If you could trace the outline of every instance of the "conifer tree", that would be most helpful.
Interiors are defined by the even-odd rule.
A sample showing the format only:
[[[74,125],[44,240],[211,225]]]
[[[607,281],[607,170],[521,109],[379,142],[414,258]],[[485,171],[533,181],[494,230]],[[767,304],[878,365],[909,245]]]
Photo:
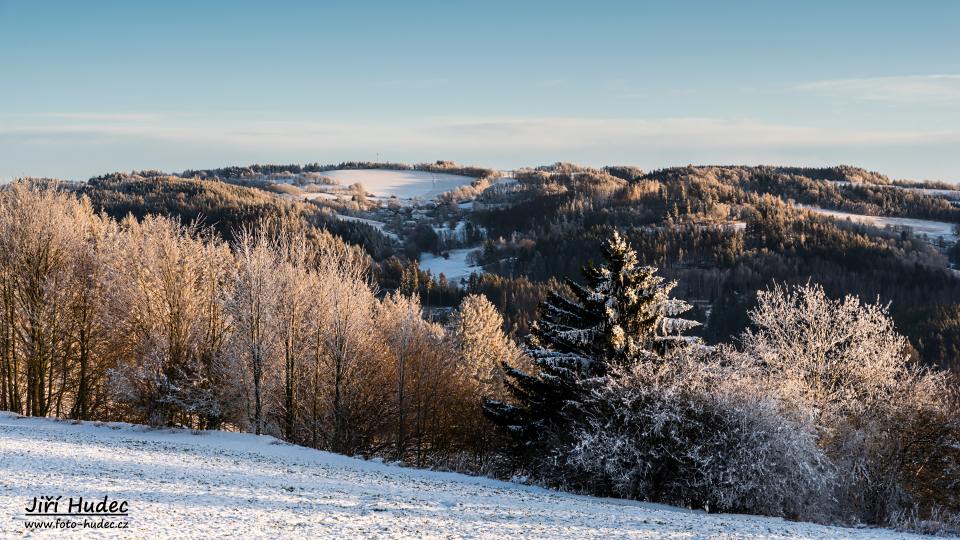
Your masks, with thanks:
[[[657,268],[639,265],[636,253],[618,233],[614,233],[601,250],[607,264],[600,266],[590,264],[583,269],[585,285],[568,280],[566,284],[572,292],[572,298],[554,290],[540,306],[541,319],[533,326],[525,351],[539,370],[533,375],[505,364],[508,388],[515,399],[515,405],[489,399],[484,406],[487,416],[513,436],[523,452],[554,446],[550,441],[563,435],[576,414],[578,402],[586,389],[602,380],[615,368],[638,362],[661,361],[669,347],[686,344],[689,338],[680,335],[699,323],[675,317],[691,308],[688,303],[668,297],[675,284],[655,274]]]

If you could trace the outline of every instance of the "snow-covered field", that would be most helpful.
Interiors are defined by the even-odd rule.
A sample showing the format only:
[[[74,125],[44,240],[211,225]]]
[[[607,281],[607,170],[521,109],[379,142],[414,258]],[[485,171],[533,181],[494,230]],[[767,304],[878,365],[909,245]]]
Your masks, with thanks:
[[[385,229],[386,224],[384,222],[352,216],[337,214],[338,218],[344,221],[349,221],[367,224],[373,227],[391,239],[396,240],[399,238],[395,233],[390,232]]]
[[[0,414],[0,537],[54,537],[25,529],[25,512],[36,495],[128,501],[127,516],[108,518],[128,522],[127,530],[55,532],[56,537],[167,538],[420,538],[424,537],[469,538],[913,538],[887,530],[837,528],[743,515],[712,515],[660,505],[577,496],[482,478],[389,466],[285,444],[271,437],[219,432],[195,434],[182,430],[155,430],[127,424],[73,423]]]
[[[960,200],[960,189],[945,189],[933,188],[911,187],[907,187],[895,185],[881,185],[871,184],[870,187],[875,188],[879,187],[891,189],[899,189],[932,196],[944,197],[951,200]],[[848,181],[837,181],[834,183],[841,185],[855,185],[855,183]]]
[[[483,273],[483,268],[469,264],[468,259],[469,254],[477,250],[474,248],[464,248],[449,250],[449,258],[438,256],[425,252],[421,254],[419,266],[424,271],[429,271],[437,278],[442,272],[449,282],[457,282],[461,279],[467,278],[473,273]]]
[[[954,231],[954,224],[946,222],[906,218],[861,215],[839,211],[824,209],[818,207],[803,205],[796,206],[814,211],[818,213],[842,220],[847,219],[856,222],[883,228],[887,226],[912,229],[915,235],[925,235],[932,239],[942,237],[947,241],[954,242],[958,241],[958,236]]]
[[[926,195],[943,197],[955,201],[960,200],[960,190],[954,189],[919,188],[909,187],[902,188],[903,189]]]
[[[323,176],[331,178],[337,181],[339,185],[345,187],[360,182],[369,193],[381,197],[395,196],[401,199],[412,199],[417,198],[427,200],[435,197],[458,186],[470,184],[475,178],[465,176],[409,170],[363,169],[344,169],[323,172]]]

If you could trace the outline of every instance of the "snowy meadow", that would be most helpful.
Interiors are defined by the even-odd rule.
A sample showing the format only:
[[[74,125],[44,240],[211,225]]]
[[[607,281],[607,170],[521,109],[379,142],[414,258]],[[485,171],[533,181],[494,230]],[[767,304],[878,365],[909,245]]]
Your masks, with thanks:
[[[580,496],[459,474],[424,471],[350,458],[284,443],[270,436],[150,428],[122,423],[70,422],[21,417],[0,412],[0,512],[0,537],[27,537],[25,509],[33,495],[50,494],[115,498],[129,502],[129,531],[75,531],[71,537],[126,538],[265,538],[294,537],[406,538],[441,537],[474,538],[532,537],[541,538],[720,538],[894,539],[913,536],[875,529],[844,529],[742,515],[715,515],[660,505]]]
[[[380,197],[387,197],[394,196],[400,199],[415,199],[428,200],[458,187],[468,185],[477,179],[466,176],[427,171],[411,170],[364,169],[343,169],[339,170],[324,171],[322,175],[335,181],[342,186],[347,186],[358,183],[362,185],[368,193]]]

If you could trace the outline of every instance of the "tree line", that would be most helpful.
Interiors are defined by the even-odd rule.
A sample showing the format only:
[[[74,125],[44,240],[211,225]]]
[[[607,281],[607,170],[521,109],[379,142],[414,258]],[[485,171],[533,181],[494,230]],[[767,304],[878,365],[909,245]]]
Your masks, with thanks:
[[[496,176],[497,172],[489,168],[461,165],[455,162],[447,160],[438,160],[434,162],[414,164],[391,162],[354,161],[331,164],[312,163],[304,165],[294,164],[254,164],[247,166],[233,166],[210,169],[187,170],[179,174],[181,177],[223,181],[253,179],[272,174],[287,174],[320,173],[327,171],[342,169],[379,169],[402,170],[417,170],[482,178]]]
[[[235,230],[229,243],[201,226],[162,216],[113,218],[94,211],[89,199],[69,192],[20,182],[3,189],[0,199],[0,408],[27,415],[129,421],[159,426],[176,425],[198,429],[231,429],[273,434],[288,441],[349,454],[377,455],[417,465],[478,466],[488,458],[493,432],[478,409],[481,397],[497,393],[499,361],[516,361],[517,349],[501,330],[502,320],[491,304],[478,295],[463,298],[444,326],[425,318],[419,297],[398,292],[379,296],[363,254],[339,241],[318,242],[301,229],[270,221],[254,221]]]
[[[832,295],[853,294],[892,303],[892,315],[925,363],[960,370],[956,348],[960,329],[953,316],[942,318],[960,304],[960,282],[947,267],[947,258],[934,247],[908,231],[886,231],[850,222],[837,221],[793,206],[785,199],[787,191],[765,187],[790,184],[791,178],[773,168],[694,167],[663,170],[636,177],[639,172],[583,169],[562,165],[517,174],[522,188],[516,196],[505,197],[503,206],[475,210],[468,218],[487,229],[489,238],[477,257],[486,270],[508,280],[521,275],[540,285],[553,278],[580,280],[579,269],[593,257],[593,247],[618,229],[630,240],[644,263],[658,266],[665,276],[678,281],[677,292],[701,309],[702,335],[713,343],[726,341],[739,334],[748,322],[747,312],[758,302],[756,292],[775,281],[798,284],[814,279]],[[844,197],[831,180],[804,177],[804,181],[822,192]],[[806,170],[806,174],[852,179],[858,170]],[[931,208],[949,205],[945,199],[911,194],[929,203]],[[509,320],[525,317],[519,313],[504,313]],[[886,192],[903,191],[888,187],[875,187]]]

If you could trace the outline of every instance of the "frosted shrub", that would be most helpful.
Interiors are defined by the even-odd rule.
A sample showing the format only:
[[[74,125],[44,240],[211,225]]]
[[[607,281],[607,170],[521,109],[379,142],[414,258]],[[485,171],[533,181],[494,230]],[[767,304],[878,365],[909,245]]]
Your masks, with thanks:
[[[583,422],[568,453],[561,458],[571,487],[592,492],[718,511],[733,511],[797,517],[814,513],[821,495],[833,480],[829,467],[817,445],[811,423],[785,417],[777,401],[753,384],[749,374],[712,360],[698,359],[690,350],[662,363],[642,363],[617,371],[606,382],[597,386],[582,406]]]
[[[918,510],[921,520],[936,508],[956,511],[960,505],[960,449],[957,420],[951,410],[951,391],[945,375],[915,366],[908,360],[906,339],[896,332],[885,306],[862,303],[854,296],[831,300],[818,285],[792,288],[776,287],[758,294],[758,307],[750,314],[754,328],[743,335],[744,352],[751,357],[787,407],[795,411],[812,411],[817,428],[818,442],[838,470],[836,517],[848,522],[891,523],[894,516]]]

